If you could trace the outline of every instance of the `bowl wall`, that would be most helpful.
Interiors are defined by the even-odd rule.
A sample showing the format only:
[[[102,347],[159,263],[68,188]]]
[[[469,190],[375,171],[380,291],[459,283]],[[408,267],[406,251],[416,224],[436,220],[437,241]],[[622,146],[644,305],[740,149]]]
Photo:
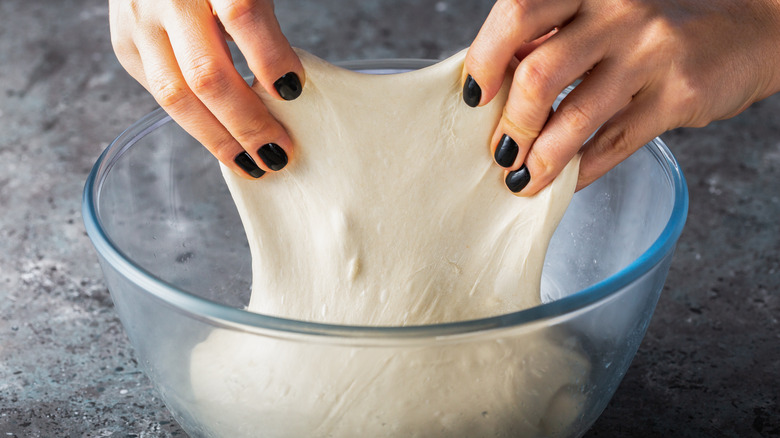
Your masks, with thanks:
[[[147,116],[117,138],[96,164],[85,189],[84,220],[96,249],[118,313],[141,362],[176,419],[191,436],[455,436],[581,436],[602,412],[626,371],[644,335],[668,271],[674,247],[687,214],[687,193],[683,176],[667,148],[658,139],[650,143],[592,185],[576,194],[551,242],[545,264],[542,289],[544,305],[513,314],[483,320],[423,327],[385,328],[334,326],[279,319],[240,310],[249,302],[251,259],[242,226],[218,167],[211,155],[159,110]]]

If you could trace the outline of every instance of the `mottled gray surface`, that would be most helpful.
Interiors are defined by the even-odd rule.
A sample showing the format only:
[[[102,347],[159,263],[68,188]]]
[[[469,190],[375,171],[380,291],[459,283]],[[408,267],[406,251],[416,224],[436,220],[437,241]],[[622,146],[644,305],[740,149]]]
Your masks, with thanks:
[[[105,0],[3,0],[0,4],[0,370],[0,436],[166,437],[183,435],[138,367],[111,302],[80,218],[81,189],[91,165],[108,142],[123,129],[155,106],[153,100],[121,70],[110,49]],[[686,171],[691,193],[690,215],[664,292],[646,338],[615,398],[587,437],[768,437],[780,435],[780,300],[778,296],[780,278],[780,94],[756,105],[739,117],[699,130],[678,130],[665,136]],[[330,60],[390,57],[442,58],[469,44],[490,7],[489,1],[279,1],[276,9],[291,42]]]

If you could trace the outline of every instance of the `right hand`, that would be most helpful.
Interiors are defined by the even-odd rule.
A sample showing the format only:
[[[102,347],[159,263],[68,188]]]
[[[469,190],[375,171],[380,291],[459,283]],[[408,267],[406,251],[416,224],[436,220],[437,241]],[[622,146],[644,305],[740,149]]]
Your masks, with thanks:
[[[780,0],[498,0],[469,50],[465,62],[464,101],[472,106],[490,103],[503,84],[508,66],[514,74],[502,116],[490,145],[496,164],[504,168],[507,187],[520,196],[532,196],[552,181],[578,152],[582,152],[577,190],[587,186],[659,134],[678,127],[700,127],[717,120],[735,116],[755,102],[780,91]],[[552,115],[549,110],[560,93],[579,77],[583,81],[565,97]]]
[[[238,174],[248,178],[258,178],[268,171],[277,171],[284,167],[292,156],[292,143],[284,128],[272,117],[259,97],[235,69],[226,42],[226,37],[232,39],[245,57],[257,81],[269,95],[286,100],[295,99],[300,93],[305,79],[302,65],[283,34],[275,17],[271,0],[110,0],[109,7],[112,46],[121,64],[138,82],[146,88],[175,121],[200,142],[219,160]]]

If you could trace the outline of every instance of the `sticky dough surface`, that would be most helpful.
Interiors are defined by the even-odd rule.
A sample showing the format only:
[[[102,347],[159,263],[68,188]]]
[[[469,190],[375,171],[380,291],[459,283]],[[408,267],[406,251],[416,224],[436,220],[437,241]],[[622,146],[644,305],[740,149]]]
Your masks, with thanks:
[[[486,107],[474,109],[464,105],[459,88],[464,52],[425,70],[390,76],[368,76],[340,69],[300,52],[308,76],[302,96],[291,102],[267,101],[272,113],[287,127],[298,149],[287,169],[257,181],[244,180],[226,169],[224,174],[245,225],[252,255],[254,274],[250,310],[290,318],[344,324],[393,325],[422,324],[478,318],[522,309],[539,303],[539,283],[546,246],[573,193],[578,163],[576,158],[553,184],[531,199],[514,197],[503,185],[501,169],[492,162],[487,143],[499,117],[507,90]],[[577,423],[586,398],[581,391],[592,366],[574,336],[542,324],[454,339],[413,339],[371,342],[244,332],[216,328],[193,349],[189,371],[192,390],[189,415],[208,425],[197,433],[212,437],[563,437],[584,426]]]
[[[271,112],[288,130],[297,149],[286,169],[252,182],[222,169],[243,221],[252,254],[253,288],[249,309],[259,313],[311,321],[358,325],[416,325],[472,319],[512,312],[540,304],[539,290],[546,247],[572,196],[579,166],[576,157],[553,183],[531,199],[514,196],[503,184],[503,171],[492,160],[488,145],[506,100],[507,87],[486,107],[470,108],[461,99],[461,75],[464,52],[426,69],[395,75],[367,75],[338,68],[308,54],[300,53],[307,72],[303,94],[293,102],[264,98]]]

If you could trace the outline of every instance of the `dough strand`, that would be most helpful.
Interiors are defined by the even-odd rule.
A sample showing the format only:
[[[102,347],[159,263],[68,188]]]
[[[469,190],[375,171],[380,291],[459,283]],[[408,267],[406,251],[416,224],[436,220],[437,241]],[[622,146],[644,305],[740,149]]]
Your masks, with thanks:
[[[552,184],[531,199],[514,196],[503,184],[503,170],[493,163],[488,146],[506,98],[507,87],[487,106],[473,109],[462,102],[460,78],[465,52],[423,70],[391,75],[370,75],[344,70],[301,51],[307,79],[303,94],[293,102],[271,99],[256,87],[274,116],[287,128],[296,146],[295,157],[285,169],[254,181],[241,178],[223,166],[223,174],[235,200],[247,234],[253,262],[253,287],[249,311],[289,318],[348,325],[420,325],[479,318],[517,311],[540,304],[539,290],[546,247],[571,198],[576,183],[579,158],[575,158]]]

